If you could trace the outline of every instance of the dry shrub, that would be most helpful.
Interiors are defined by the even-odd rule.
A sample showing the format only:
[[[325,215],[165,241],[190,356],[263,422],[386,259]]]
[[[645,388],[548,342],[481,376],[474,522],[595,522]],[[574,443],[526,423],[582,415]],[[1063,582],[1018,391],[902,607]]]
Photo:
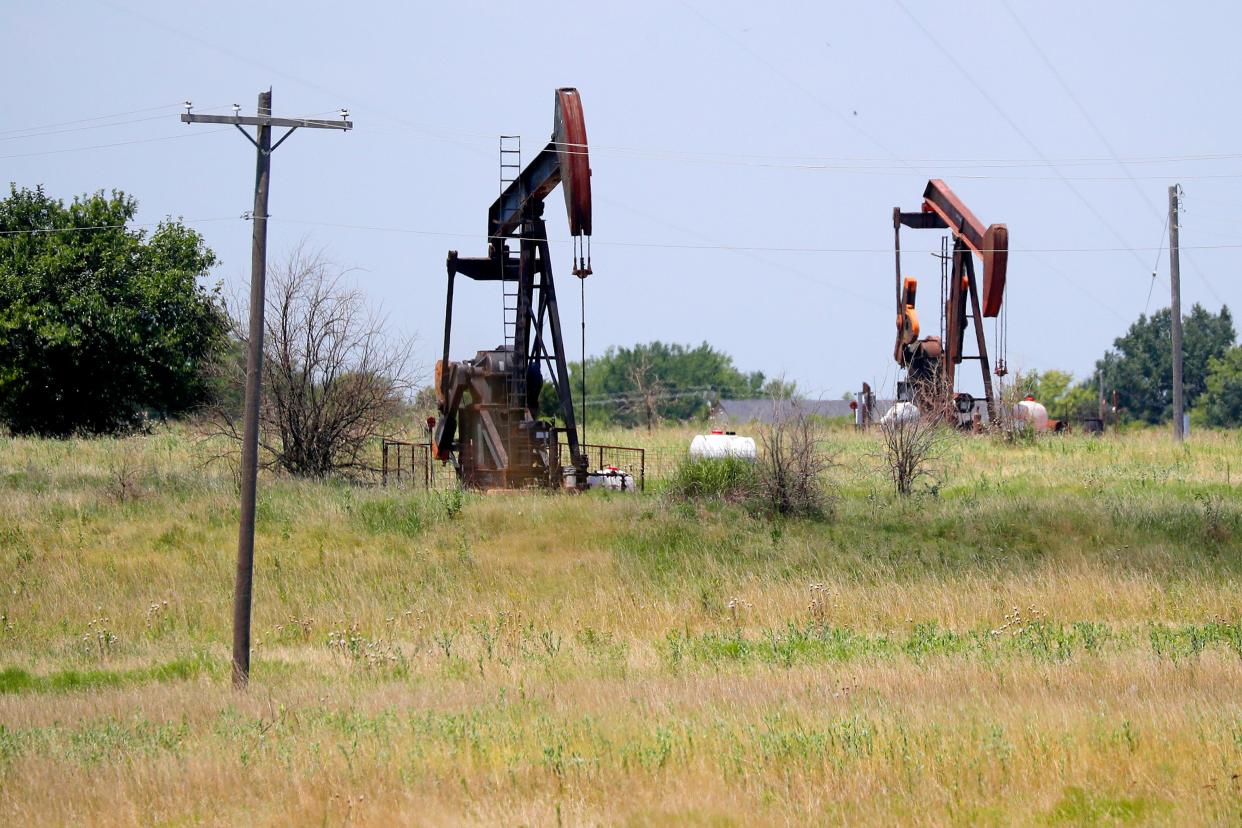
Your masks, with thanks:
[[[880,459],[899,497],[908,497],[916,492],[920,483],[928,483],[932,492],[938,488],[936,461],[941,458],[953,434],[953,425],[958,417],[950,395],[942,388],[940,393],[925,393],[919,396],[920,404],[918,417],[910,419],[897,418],[888,423],[881,423],[882,450]]]
[[[358,475],[375,471],[367,460],[369,447],[396,420],[412,387],[408,371],[413,342],[391,339],[384,330],[384,320],[369,309],[360,292],[342,285],[342,273],[319,252],[309,252],[300,244],[270,276],[267,293],[263,365],[263,392],[260,413],[260,442],[266,465],[303,477],[322,478],[335,474]],[[215,418],[221,432],[239,442],[243,433],[239,412],[220,407]],[[245,315],[233,315],[238,338],[246,341]],[[244,383],[244,366],[233,362],[233,382]]]
[[[117,450],[109,458],[107,469],[107,479],[105,489],[112,499],[122,503],[140,499],[148,493],[143,483],[144,471],[142,467],[142,459],[138,450],[131,443],[117,440]]]
[[[834,464],[834,457],[825,449],[820,421],[803,410],[796,400],[778,398],[773,400],[774,412],[773,422],[760,433],[761,452],[756,475],[756,499],[764,509],[772,513],[787,516],[815,517],[824,515],[831,505],[831,498],[826,486],[825,475]]]

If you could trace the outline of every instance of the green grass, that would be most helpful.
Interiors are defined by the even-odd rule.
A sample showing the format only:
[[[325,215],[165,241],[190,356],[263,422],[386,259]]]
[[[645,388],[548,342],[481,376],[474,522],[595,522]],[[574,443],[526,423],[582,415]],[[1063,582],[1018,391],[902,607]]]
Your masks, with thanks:
[[[75,669],[55,671],[45,675],[36,675],[17,667],[0,668],[0,694],[63,692],[85,691],[106,688],[114,688],[151,683],[167,683],[191,680],[203,676],[218,678],[221,672],[220,664],[201,656],[182,658],[146,667],[127,669]]]
[[[0,821],[151,823],[572,824],[1236,824],[1242,816],[1233,776],[1242,765],[1242,499],[1234,470],[1242,466],[1239,435],[1201,431],[1184,447],[1155,432],[1017,442],[954,436],[937,465],[938,496],[896,499],[877,464],[875,436],[832,429],[825,438],[836,462],[824,477],[834,508],[817,519],[776,518],[731,497],[737,469],[681,466],[678,481],[656,474],[647,495],[464,494],[262,478],[255,560],[252,691],[241,697],[229,690],[229,648],[238,494],[229,468],[202,463],[213,448],[176,429],[124,441],[0,441]],[[681,460],[694,429],[592,435],[592,441],[646,445]]]

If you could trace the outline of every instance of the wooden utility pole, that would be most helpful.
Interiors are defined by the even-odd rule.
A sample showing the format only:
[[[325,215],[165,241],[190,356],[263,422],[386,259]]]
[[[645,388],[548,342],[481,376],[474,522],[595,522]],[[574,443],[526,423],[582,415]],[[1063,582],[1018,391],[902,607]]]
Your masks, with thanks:
[[[1172,365],[1174,437],[1178,442],[1185,439],[1184,420],[1182,323],[1180,287],[1179,222],[1179,195],[1180,185],[1169,186],[1169,226],[1172,347]]]
[[[237,106],[233,116],[193,115],[189,102],[180,120],[185,123],[233,124],[257,149],[252,245],[252,269],[249,317],[249,331],[243,421],[242,463],[240,487],[240,517],[233,620],[232,678],[235,689],[245,690],[249,680],[253,562],[257,485],[259,416],[263,351],[268,207],[271,154],[298,128],[350,130],[352,125],[343,109],[341,121],[272,118],[272,94],[270,90],[258,94],[257,116],[239,116]],[[271,138],[273,126],[287,127],[288,131],[273,145]],[[241,126],[256,126],[256,137],[252,138]]]

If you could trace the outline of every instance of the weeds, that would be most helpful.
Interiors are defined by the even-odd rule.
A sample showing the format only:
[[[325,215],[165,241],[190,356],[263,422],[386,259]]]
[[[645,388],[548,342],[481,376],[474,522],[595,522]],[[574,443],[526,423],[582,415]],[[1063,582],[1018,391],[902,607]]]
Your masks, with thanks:
[[[371,669],[401,667],[405,665],[405,657],[399,646],[382,638],[373,638],[362,634],[357,623],[353,623],[342,629],[328,632],[327,645],[333,654],[345,662]]]
[[[745,502],[753,497],[758,485],[758,477],[754,463],[745,459],[733,457],[710,459],[687,459],[678,465],[668,485],[667,492],[671,497],[689,499],[719,499],[729,502]]]
[[[118,641],[116,634],[112,630],[112,619],[103,614],[87,623],[87,632],[81,637],[81,651],[84,656],[102,661],[111,655]]]
[[[853,823],[1009,824],[1035,821],[1236,824],[1242,816],[1234,780],[1242,737],[1234,691],[1242,679],[1242,628],[1236,604],[1242,565],[1234,551],[1242,510],[1226,479],[1242,441],[1206,431],[1175,452],[1163,434],[1089,440],[1072,435],[1011,451],[990,440],[951,439],[939,466],[940,498],[891,498],[862,462],[880,448],[878,433],[830,432],[840,464],[823,471],[833,520],[784,519],[753,501],[726,495],[612,498],[406,493],[280,479],[265,480],[255,597],[256,659],[248,696],[228,691],[229,598],[236,503],[224,468],[198,471],[193,445],[181,438],[133,441],[142,495],[123,502],[109,493],[109,462],[124,447],[113,441],[11,441],[0,445],[0,562],[10,576],[0,596],[4,725],[0,727],[0,821],[181,823],[201,821],[205,801],[218,821],[553,824],[558,804],[566,824]],[[684,448],[681,432],[657,428],[649,439]],[[229,792],[254,790],[244,812]]]

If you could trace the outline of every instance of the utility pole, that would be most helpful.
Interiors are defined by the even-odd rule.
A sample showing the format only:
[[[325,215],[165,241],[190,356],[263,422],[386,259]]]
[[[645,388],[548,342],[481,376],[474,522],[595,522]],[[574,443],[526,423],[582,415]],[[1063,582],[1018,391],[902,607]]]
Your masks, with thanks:
[[[1180,287],[1179,222],[1179,195],[1180,185],[1175,184],[1169,187],[1169,230],[1172,342],[1172,366],[1174,437],[1179,442],[1185,439],[1184,424],[1182,326]]]
[[[263,349],[268,205],[271,154],[298,128],[350,130],[353,126],[342,108],[340,121],[272,118],[272,92],[259,92],[256,117],[240,116],[237,104],[233,116],[193,115],[189,101],[180,120],[185,123],[233,124],[255,147],[257,152],[253,222],[249,331],[243,421],[242,463],[240,493],[240,518],[233,618],[232,679],[235,690],[246,690],[249,680],[253,561],[257,483],[259,414]],[[288,131],[273,145],[272,126],[287,127]],[[252,138],[242,125],[256,126],[256,137]]]
[[[1104,384],[1103,369],[1101,368],[1098,373],[1098,400],[1099,416],[1101,424],[1101,432],[1103,430],[1106,419],[1106,406],[1104,390]]]

